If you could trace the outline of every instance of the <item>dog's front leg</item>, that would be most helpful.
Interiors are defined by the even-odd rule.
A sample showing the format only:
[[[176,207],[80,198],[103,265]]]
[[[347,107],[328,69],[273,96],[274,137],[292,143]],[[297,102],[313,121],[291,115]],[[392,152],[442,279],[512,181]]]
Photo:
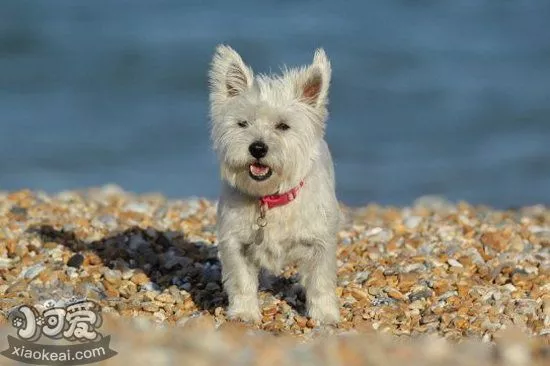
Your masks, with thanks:
[[[229,318],[234,318],[246,321],[256,322],[260,320],[260,313],[258,301],[258,282],[259,268],[249,261],[243,254],[240,243],[231,240],[219,243],[220,257],[222,268],[222,275],[224,288],[228,295],[229,303],[228,314]]]
[[[329,324],[334,324],[339,322],[339,302],[336,295],[336,257],[335,244],[316,241],[313,245],[309,242],[312,254],[301,261],[300,270],[302,277],[302,283],[306,290],[306,302],[308,314],[311,318],[322,323]]]

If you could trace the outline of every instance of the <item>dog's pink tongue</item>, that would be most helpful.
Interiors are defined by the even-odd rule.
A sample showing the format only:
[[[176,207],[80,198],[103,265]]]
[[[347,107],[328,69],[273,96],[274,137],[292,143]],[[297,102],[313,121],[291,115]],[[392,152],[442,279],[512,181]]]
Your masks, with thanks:
[[[250,169],[253,175],[264,175],[268,173],[269,167],[256,163],[255,163],[250,166]]]

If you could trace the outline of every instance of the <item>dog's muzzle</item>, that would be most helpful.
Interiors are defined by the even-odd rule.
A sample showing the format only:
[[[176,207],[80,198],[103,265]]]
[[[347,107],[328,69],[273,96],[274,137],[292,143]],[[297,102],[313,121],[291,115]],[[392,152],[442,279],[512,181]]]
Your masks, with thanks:
[[[249,174],[251,178],[257,181],[263,181],[269,178],[272,174],[272,170],[269,166],[261,164],[262,163],[256,162],[249,166]]]

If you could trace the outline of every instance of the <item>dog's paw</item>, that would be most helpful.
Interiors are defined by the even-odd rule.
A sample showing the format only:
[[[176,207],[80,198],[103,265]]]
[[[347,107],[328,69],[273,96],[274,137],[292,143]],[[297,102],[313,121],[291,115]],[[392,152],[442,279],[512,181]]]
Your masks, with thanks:
[[[230,305],[227,312],[229,319],[240,320],[247,322],[251,322],[255,323],[260,321],[261,317],[260,309],[259,308],[257,298],[241,298],[236,298]]]
[[[246,322],[254,323],[258,323],[261,318],[261,314],[259,309],[251,310],[252,309],[234,308],[229,308],[227,313],[229,319],[236,320],[240,320]]]
[[[337,324],[340,319],[340,314],[336,299],[326,299],[323,301],[317,301],[310,304],[308,308],[308,314],[312,319],[321,324]]]

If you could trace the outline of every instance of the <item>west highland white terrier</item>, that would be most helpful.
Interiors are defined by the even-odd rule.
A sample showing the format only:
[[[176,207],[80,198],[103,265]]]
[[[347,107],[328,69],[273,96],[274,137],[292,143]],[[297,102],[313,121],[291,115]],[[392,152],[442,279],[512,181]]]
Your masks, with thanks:
[[[254,75],[252,69],[245,64],[237,52],[224,44],[216,48],[209,75],[213,146],[221,164],[222,191],[218,206],[218,238],[223,281],[229,300],[228,316],[246,321],[260,321],[260,312],[258,298],[259,272],[262,267],[277,274],[288,264],[297,264],[306,293],[306,304],[309,316],[322,323],[337,323],[339,319],[339,304],[336,294],[336,246],[340,212],[335,193],[335,180],[332,159],[324,137],[331,69],[330,63],[322,48],[316,51],[311,65],[297,69],[285,68],[281,75]]]

